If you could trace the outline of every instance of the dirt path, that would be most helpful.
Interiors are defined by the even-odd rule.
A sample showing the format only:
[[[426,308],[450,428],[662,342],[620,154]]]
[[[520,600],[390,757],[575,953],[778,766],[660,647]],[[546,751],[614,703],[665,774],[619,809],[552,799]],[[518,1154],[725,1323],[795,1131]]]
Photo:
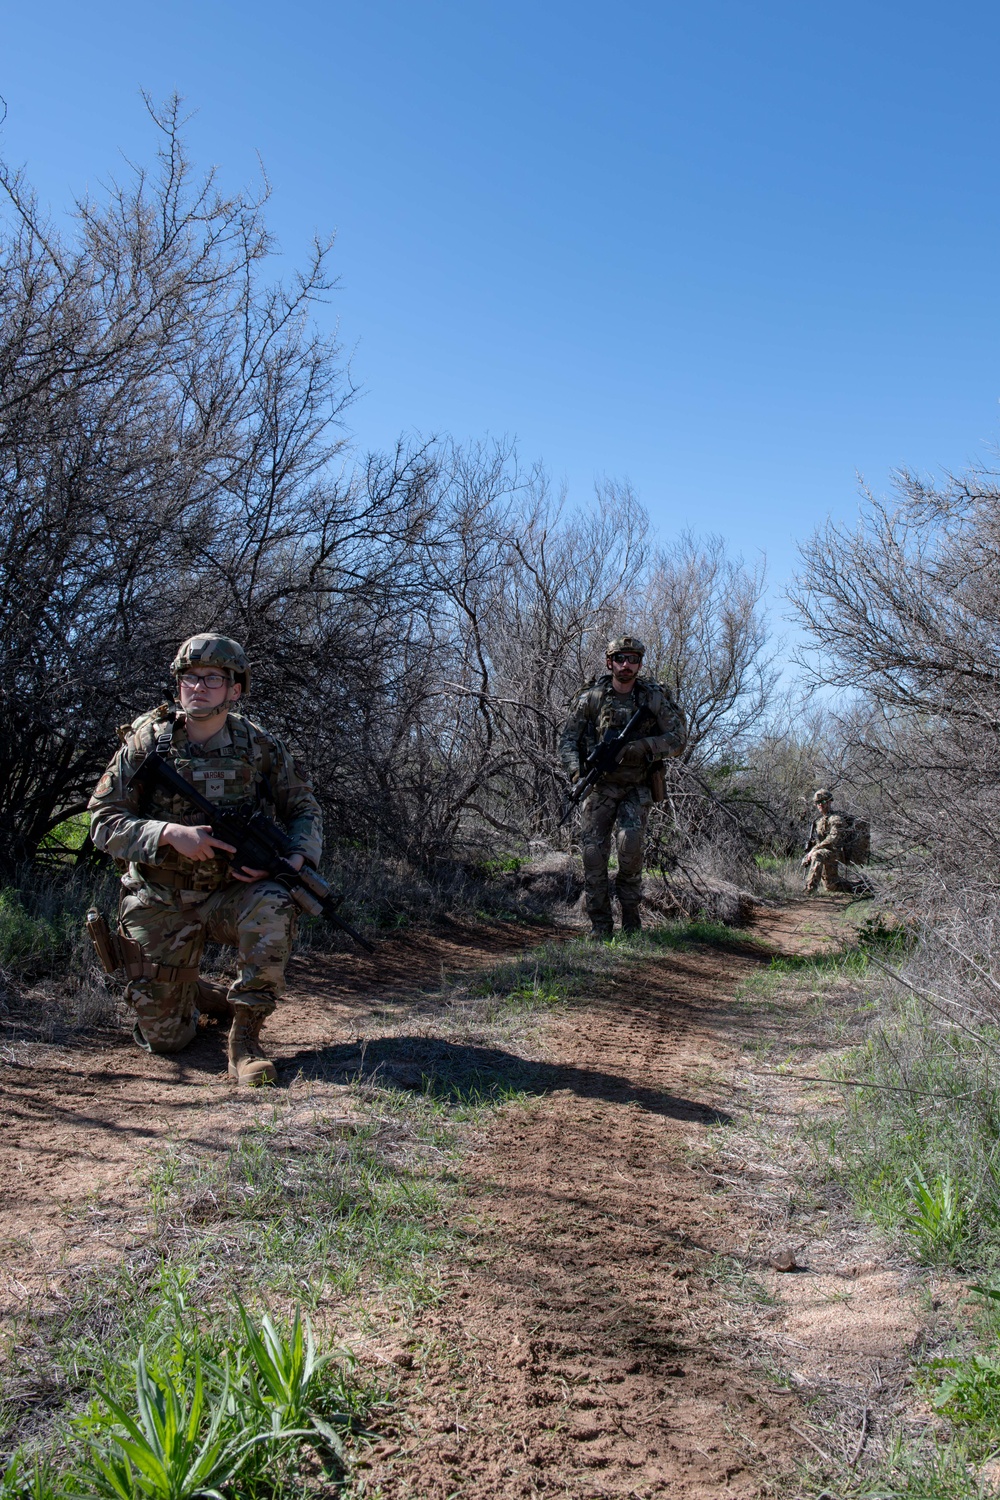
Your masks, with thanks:
[[[720,1357],[700,1335],[706,1300],[696,1276],[711,1256],[732,1250],[734,1237],[697,1162],[707,1131],[728,1118],[729,1091],[722,1081],[739,1056],[727,1004],[741,978],[761,959],[706,951],[668,952],[644,965],[636,985],[605,986],[601,1000],[572,1011],[547,1028],[545,1043],[558,1062],[551,1095],[527,1109],[507,1109],[473,1164],[468,1216],[488,1227],[476,1234],[453,1296],[421,1322],[421,1341],[431,1351],[410,1381],[413,1434],[400,1450],[374,1465],[376,1491],[389,1497],[626,1496],[754,1496],[765,1492],[759,1470],[784,1471],[798,1443],[782,1420],[787,1399]]]
[[[809,1407],[821,1389],[874,1358],[902,1363],[918,1326],[899,1274],[882,1274],[877,1264],[831,1267],[828,1278],[782,1277],[767,1268],[775,1243],[757,1212],[704,1166],[714,1130],[749,1107],[740,1079],[754,1038],[754,1013],[732,1007],[733,991],[763,963],[759,954],[701,950],[664,953],[644,965],[636,983],[603,985],[599,998],[553,1022],[544,1035],[549,1056],[558,1058],[545,1099],[505,1111],[471,1166],[468,1221],[477,1227],[445,1302],[419,1320],[405,1363],[406,1422],[371,1464],[371,1493],[389,1500],[539,1496],[607,1497],[750,1497],[795,1492],[796,1461],[811,1456]],[[808,953],[829,946],[837,906],[800,902],[762,914],[761,931],[782,952]],[[746,1270],[774,1301],[764,1356],[750,1357],[740,1321],[709,1273]],[[768,1375],[769,1356],[786,1368],[789,1346],[810,1376]],[[870,1301],[858,1273],[875,1278]]]
[[[705,1167],[713,1138],[749,1105],[741,1082],[763,1018],[733,1004],[734,991],[767,960],[749,947],[743,952],[664,949],[628,978],[600,980],[594,995],[546,1023],[529,1064],[539,1071],[530,1102],[503,1107],[466,1168],[467,1252],[453,1267],[447,1296],[415,1318],[407,1348],[392,1350],[375,1339],[363,1358],[396,1356],[402,1414],[397,1436],[377,1445],[358,1476],[361,1492],[389,1500],[532,1496],[749,1497],[778,1493],[807,1448],[800,1398],[727,1334],[727,1304],[710,1272],[728,1256],[763,1273],[770,1249],[758,1215]],[[186,1141],[220,1152],[268,1106],[264,1095],[233,1092],[225,1082],[221,1036],[211,1031],[178,1060],[150,1059],[117,1034],[81,1047],[15,1041],[3,1051],[5,1129],[0,1140],[0,1317],[57,1288],[61,1271],[122,1251],[143,1213],[140,1172],[157,1142]],[[377,966],[354,956],[297,966],[291,996],[271,1027],[284,1076],[321,1093],[332,1052],[349,1054],[374,1012],[406,1020],[415,988],[435,989],[442,969],[472,969],[537,938],[537,931],[459,927],[382,946]],[[798,902],[760,913],[759,932],[779,951],[808,952],[829,943],[836,903]],[[781,1322],[813,1368],[833,1369],[844,1337],[844,1318],[810,1320],[808,1295],[797,1289]],[[880,1293],[900,1314],[879,1329],[886,1360],[904,1351],[918,1326],[896,1280]],[[863,1363],[872,1349],[859,1334],[851,1355]],[[392,1042],[382,1052],[392,1070]]]

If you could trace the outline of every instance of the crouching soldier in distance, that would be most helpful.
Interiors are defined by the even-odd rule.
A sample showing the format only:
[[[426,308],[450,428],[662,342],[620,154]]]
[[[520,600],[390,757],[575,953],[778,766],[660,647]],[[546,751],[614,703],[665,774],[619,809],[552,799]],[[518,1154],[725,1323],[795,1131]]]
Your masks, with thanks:
[[[616,892],[621,906],[623,931],[635,933],[641,929],[640,911],[645,830],[652,801],[662,799],[663,761],[682,754],[687,732],[683,715],[666,688],[639,674],[645,650],[642,641],[627,635],[610,640],[606,650],[606,673],[582,691],[562,729],[558,746],[563,767],[573,782],[581,780],[589,754],[609,735],[621,733],[635,718],[637,709],[644,711],[611,768],[599,777],[582,801],[581,832],[586,907],[595,942],[610,938],[614,933],[608,867],[614,828],[618,861]]]
[[[839,865],[853,856],[847,847],[850,841],[852,819],[846,814],[832,808],[832,794],[825,787],[816,791],[813,798],[815,814],[806,848],[801,864],[807,871],[805,890],[810,893],[815,892],[822,881],[825,890],[833,892],[853,892],[854,886],[841,878]]]
[[[213,835],[196,808],[158,785],[140,794],[129,783],[146,755],[155,748],[181,777],[222,809],[254,803],[283,824],[295,848],[288,861],[295,869],[318,863],[322,847],[321,814],[304,769],[280,742],[236,710],[251,680],[245,652],[236,641],[207,632],[184,641],[172,664],[177,699],[141,716],[121,732],[123,744],[100,779],[89,804],[93,843],[123,865],[118,941],[128,978],[127,997],[137,1016],[133,1039],[153,1053],[176,1053],[189,1044],[197,1029],[198,1005],[232,1017],[228,1040],[229,1079],[249,1085],[273,1081],[277,1072],[260,1047],[260,1030],[283,992],[297,909],[284,886],[255,869],[233,870],[226,857],[234,848]],[[199,964],[206,940],[232,945],[238,952],[237,976],[223,995],[199,979]]]

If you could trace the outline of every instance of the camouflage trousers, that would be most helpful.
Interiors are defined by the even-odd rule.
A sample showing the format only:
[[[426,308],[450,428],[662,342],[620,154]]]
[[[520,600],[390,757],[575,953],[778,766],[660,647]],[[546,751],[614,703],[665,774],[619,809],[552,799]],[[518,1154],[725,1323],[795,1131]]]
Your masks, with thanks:
[[[822,882],[824,889],[831,891],[846,891],[852,888],[840,878],[839,863],[840,857],[836,851],[829,849],[822,849],[814,852],[807,867],[806,884],[805,888],[807,892],[814,892]]]
[[[643,785],[622,787],[603,781],[584,799],[581,815],[581,836],[586,909],[593,927],[611,931],[613,923],[608,867],[613,835],[615,840],[618,863],[616,890],[625,923],[637,920],[641,901],[644,836],[652,799],[648,788]]]
[[[228,992],[228,998],[270,1013],[285,989],[285,969],[291,952],[297,909],[286,889],[274,881],[232,882],[206,896],[189,893],[125,887],[118,916],[122,930],[140,945],[146,963],[196,972],[207,940],[234,946],[238,951],[237,975]],[[137,1015],[141,1032],[153,1053],[178,1052],[192,1040],[197,1027],[197,981],[193,977],[187,982],[164,982],[157,978],[132,979],[126,995]]]

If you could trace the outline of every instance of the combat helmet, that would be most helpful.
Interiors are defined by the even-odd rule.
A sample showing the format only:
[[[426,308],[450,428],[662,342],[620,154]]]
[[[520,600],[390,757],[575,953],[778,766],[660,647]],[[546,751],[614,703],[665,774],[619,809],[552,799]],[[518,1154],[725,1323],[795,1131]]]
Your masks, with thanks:
[[[248,693],[250,685],[250,672],[248,660],[242,645],[233,639],[214,632],[202,632],[186,639],[181,645],[171,665],[171,672],[175,678],[183,671],[192,666],[214,667],[231,674],[234,681],[240,684],[244,695]]]
[[[637,652],[641,658],[645,655],[645,647],[642,641],[632,635],[623,635],[609,640],[606,649],[606,656],[612,656],[619,652],[628,651]]]
[[[833,797],[829,789],[825,788],[818,788],[813,796],[813,802],[817,805],[824,803],[832,803]]]

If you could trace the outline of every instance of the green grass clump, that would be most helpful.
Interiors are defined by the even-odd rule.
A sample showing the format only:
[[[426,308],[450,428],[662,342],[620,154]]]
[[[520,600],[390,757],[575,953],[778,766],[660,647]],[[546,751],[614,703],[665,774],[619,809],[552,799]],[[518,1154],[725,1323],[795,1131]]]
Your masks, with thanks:
[[[914,999],[899,1002],[863,1042],[843,1055],[832,1075],[870,1086],[845,1088],[842,1112],[814,1130],[814,1141],[831,1174],[842,1181],[860,1206],[881,1229],[903,1240],[917,1259],[926,1263],[971,1267],[994,1264],[1000,1257],[1000,1083],[980,1043],[963,1032],[938,1025]]]
[[[198,1500],[225,1492],[242,1500],[264,1500],[307,1493],[300,1479],[318,1469],[334,1480],[345,1472],[345,1439],[362,1430],[383,1402],[382,1395],[353,1381],[353,1362],[347,1357],[318,1353],[308,1319],[296,1308],[287,1332],[265,1312],[258,1323],[236,1298],[237,1317],[223,1327],[200,1324],[175,1283],[169,1302],[170,1317],[152,1322],[145,1332],[152,1337],[129,1358],[105,1360],[104,1377],[83,1412],[73,1417],[42,1452],[22,1447],[10,1456],[0,1487],[0,1500],[51,1500],[57,1497],[94,1496],[106,1500]]]
[[[41,915],[28,909],[20,892],[9,887],[0,890],[0,965],[26,975],[50,970],[71,939],[70,923],[65,912],[52,916]]]
[[[608,943],[594,944],[578,939],[564,943],[546,943],[515,959],[503,961],[483,971],[469,986],[470,995],[491,1000],[490,1016],[557,1008],[584,992],[592,981],[662,950],[704,945],[745,952],[751,950],[765,956],[773,950],[749,933],[709,919],[669,922],[634,935],[618,934]]]
[[[744,929],[733,927],[719,921],[704,919],[695,919],[668,923],[646,930],[637,941],[650,948],[680,949],[695,945],[716,947],[731,951],[756,951],[763,955],[772,951],[768,945]]]
[[[354,1290],[365,1276],[377,1275],[383,1283],[407,1284],[418,1298],[428,1257],[444,1248],[449,1236],[440,1226],[447,1190],[438,1178],[421,1172],[421,1155],[445,1140],[441,1117],[418,1095],[380,1091],[380,1102],[392,1108],[391,1122],[353,1126],[349,1137],[342,1136],[339,1124],[318,1119],[298,1132],[270,1122],[252,1125],[226,1153],[170,1153],[163,1158],[149,1185],[163,1232],[189,1233],[196,1225],[198,1258],[211,1261],[216,1243],[225,1244],[225,1259],[231,1270],[252,1261],[254,1278],[278,1291],[301,1292],[302,1265],[308,1265],[316,1296],[327,1286],[345,1294]]]
[[[89,870],[46,869],[39,867],[25,869],[17,880],[0,889],[0,965],[14,980],[34,979],[54,974],[84,976],[92,965],[93,949],[84,927],[85,912],[93,903],[112,911],[117,902],[117,879],[104,872]]]
[[[492,1019],[502,1014],[551,1009],[562,1005],[581,992],[592,978],[609,972],[621,963],[622,953],[618,945],[592,945],[578,939],[565,943],[546,943],[513,959],[504,960],[482,971],[468,986],[469,995],[489,1001],[486,1014]]]
[[[847,1475],[843,1487],[826,1493],[861,1500],[986,1500],[994,1492],[978,1481],[975,1457],[960,1440],[936,1448],[927,1443],[914,1444],[911,1435],[900,1433],[876,1471],[859,1482]]]

